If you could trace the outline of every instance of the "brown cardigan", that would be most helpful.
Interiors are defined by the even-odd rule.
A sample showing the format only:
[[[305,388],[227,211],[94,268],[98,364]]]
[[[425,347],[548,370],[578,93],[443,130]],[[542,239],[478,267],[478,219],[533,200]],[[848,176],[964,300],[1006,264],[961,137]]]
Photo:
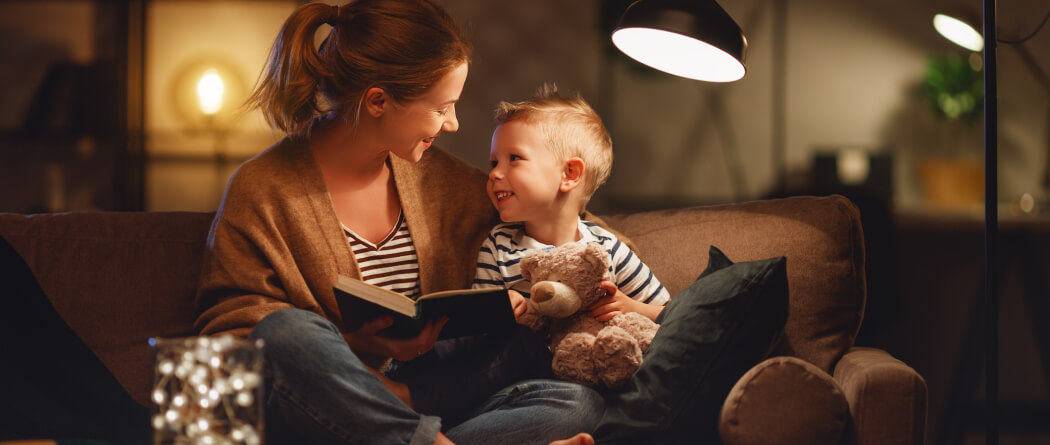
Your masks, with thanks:
[[[241,166],[233,176],[209,233],[196,301],[199,317],[194,325],[205,335],[224,333],[245,336],[265,315],[283,308],[295,307],[310,310],[340,325],[341,318],[332,289],[338,275],[361,276],[311,151],[305,143],[286,138]],[[391,164],[404,215],[416,249],[420,271],[421,292],[469,287],[474,276],[478,248],[498,218],[485,192],[486,175],[437,147],[429,149],[417,164],[391,157]]]

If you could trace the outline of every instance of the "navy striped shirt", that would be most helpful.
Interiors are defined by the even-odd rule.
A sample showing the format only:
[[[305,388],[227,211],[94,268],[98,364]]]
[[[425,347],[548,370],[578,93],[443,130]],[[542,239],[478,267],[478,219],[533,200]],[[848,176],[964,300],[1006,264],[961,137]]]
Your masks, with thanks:
[[[521,276],[520,260],[529,254],[539,250],[549,250],[555,247],[540,242],[525,234],[523,223],[507,223],[498,225],[491,230],[479,253],[475,280],[473,284],[474,288],[501,287],[516,290],[528,299],[530,292],[531,284]],[[649,304],[664,305],[669,301],[670,297],[668,292],[650,270],[627,246],[621,242],[610,232],[591,222],[580,220],[577,227],[581,237],[577,242],[583,243],[592,242],[600,244],[611,256],[610,270],[615,277],[615,283],[620,290],[632,298]]]

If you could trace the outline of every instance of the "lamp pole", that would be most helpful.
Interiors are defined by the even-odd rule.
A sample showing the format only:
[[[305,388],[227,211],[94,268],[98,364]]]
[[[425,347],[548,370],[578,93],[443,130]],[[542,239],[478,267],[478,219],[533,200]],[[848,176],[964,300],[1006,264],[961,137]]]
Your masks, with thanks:
[[[985,189],[985,249],[984,268],[986,277],[983,302],[985,317],[986,416],[986,443],[990,445],[998,445],[998,276],[996,268],[998,229],[997,172],[997,71],[996,0],[983,0],[984,74],[984,99]]]

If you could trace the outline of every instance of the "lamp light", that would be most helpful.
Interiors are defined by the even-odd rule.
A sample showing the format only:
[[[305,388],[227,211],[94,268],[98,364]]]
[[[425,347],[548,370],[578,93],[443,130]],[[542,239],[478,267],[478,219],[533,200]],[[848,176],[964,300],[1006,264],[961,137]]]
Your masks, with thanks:
[[[744,63],[747,46],[746,38],[737,24],[714,0],[639,0],[628,6],[612,36],[613,44],[625,54],[643,64],[670,74],[690,79],[713,82],[730,82],[742,78],[747,70]]]
[[[981,52],[984,47],[984,40],[981,34],[972,24],[967,21],[948,14],[938,13],[933,17],[933,24],[938,33],[950,41],[971,51],[976,52]]]
[[[172,73],[168,103],[180,123],[185,134],[220,138],[233,131],[237,122],[243,115],[243,111],[237,105],[246,99],[249,92],[240,67],[231,61],[230,57],[220,54],[201,54],[189,59],[178,65],[178,69]]]
[[[200,111],[204,114],[210,116],[216,114],[221,110],[223,103],[224,82],[216,69],[208,69],[201,77],[197,85],[197,89]]]

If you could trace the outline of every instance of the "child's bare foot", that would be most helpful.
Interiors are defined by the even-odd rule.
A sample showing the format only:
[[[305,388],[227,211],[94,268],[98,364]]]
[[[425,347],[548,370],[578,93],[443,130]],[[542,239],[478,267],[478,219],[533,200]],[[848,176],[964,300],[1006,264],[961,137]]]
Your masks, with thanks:
[[[593,437],[586,433],[580,433],[571,438],[562,440],[555,441],[550,443],[550,445],[594,445],[594,441]]]

